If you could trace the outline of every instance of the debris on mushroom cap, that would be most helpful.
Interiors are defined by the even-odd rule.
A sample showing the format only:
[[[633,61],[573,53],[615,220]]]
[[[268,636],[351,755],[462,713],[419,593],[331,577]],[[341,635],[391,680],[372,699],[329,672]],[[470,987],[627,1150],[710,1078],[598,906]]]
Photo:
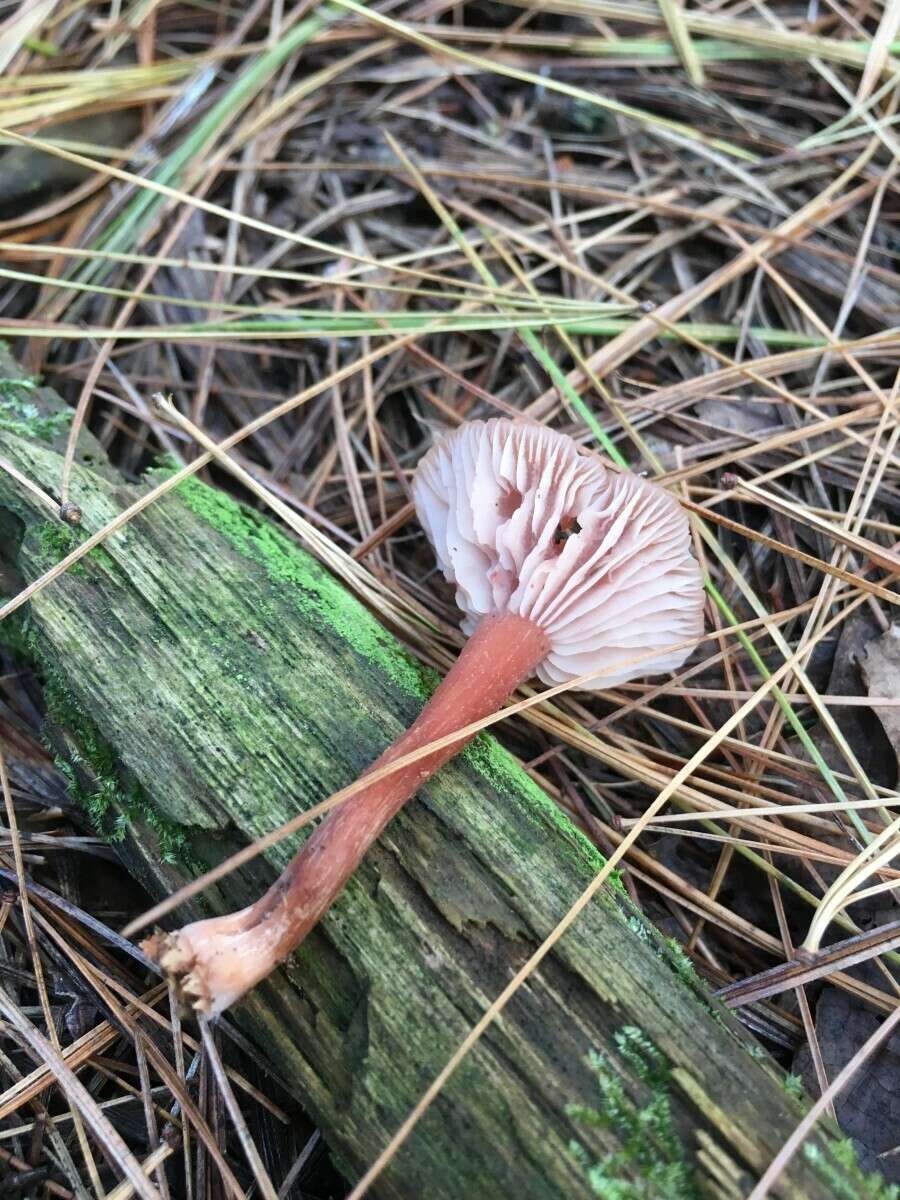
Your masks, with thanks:
[[[520,424],[504,419],[468,422],[436,444],[420,462],[412,487],[417,514],[433,545],[443,574],[456,586],[456,601],[466,615],[462,628],[470,634],[484,615],[511,611],[538,624],[550,638],[551,650],[536,672],[544,682],[554,685],[595,670],[607,672],[587,687],[601,688],[681,666],[691,648],[665,649],[702,634],[703,589],[699,567],[692,554],[687,518],[675,499],[658,486],[629,473],[613,474],[594,458],[580,452],[571,438],[541,426]],[[616,665],[658,648],[659,655],[619,669]]]

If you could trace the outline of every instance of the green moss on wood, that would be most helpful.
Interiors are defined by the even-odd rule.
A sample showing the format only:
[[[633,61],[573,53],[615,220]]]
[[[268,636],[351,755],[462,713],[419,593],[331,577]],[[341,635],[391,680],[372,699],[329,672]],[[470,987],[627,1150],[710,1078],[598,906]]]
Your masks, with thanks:
[[[55,565],[90,536],[82,526],[71,526],[60,520],[49,520],[38,526],[37,537],[48,567]],[[71,565],[68,569],[69,573],[77,577],[87,578],[90,566],[101,567],[108,573],[115,572],[115,561],[103,545],[99,545],[90,550],[81,560]]]
[[[616,1033],[614,1040],[625,1069],[624,1073],[644,1086],[648,1098],[639,1102],[629,1095],[621,1072],[615,1066],[609,1054],[592,1051],[588,1058],[596,1074],[600,1095],[597,1108],[571,1104],[566,1111],[581,1123],[612,1131],[621,1148],[594,1162],[578,1142],[573,1142],[570,1149],[584,1169],[591,1192],[604,1200],[698,1200],[698,1193],[689,1158],[675,1125],[671,1097],[672,1083],[670,1066],[665,1057],[641,1030],[633,1026],[626,1026]]]
[[[726,1021],[724,1006],[712,996],[707,985],[698,974],[691,960],[678,940],[666,937],[640,913],[632,909],[627,912],[626,921],[629,929],[639,940],[652,949],[693,993],[711,1017],[734,1037],[737,1029]]]
[[[898,1200],[900,1193],[899,1185],[887,1183],[879,1173],[864,1173],[859,1167],[855,1146],[850,1138],[831,1141],[826,1154],[819,1143],[808,1141],[803,1144],[803,1156],[830,1190],[836,1200]]]
[[[49,721],[65,733],[67,757],[62,756],[48,740],[48,747],[54,754],[55,764],[66,779],[71,797],[82,807],[98,834],[111,843],[122,842],[135,824],[144,824],[152,830],[163,862],[177,865],[189,874],[199,874],[204,868],[192,850],[187,831],[162,813],[137,781],[124,779],[115,750],[104,740],[97,727],[71,693],[65,675],[41,653],[41,638],[29,622],[20,628],[19,642],[20,656],[31,664],[41,677]],[[4,642],[8,643],[4,626]]]
[[[666,938],[665,942],[668,949],[673,967],[680,978],[694,988],[703,986],[690,958],[679,941],[674,938]]]
[[[90,720],[80,711],[73,712],[67,693],[54,682],[44,681],[49,718],[67,732],[68,759],[56,754],[55,763],[67,781],[72,798],[81,805],[98,834],[112,844],[122,842],[135,826],[146,825],[153,831],[161,861],[178,866],[192,876],[204,870],[193,850],[186,830],[163,815],[136,781],[123,782],[115,753]],[[76,742],[73,728],[78,730]]]
[[[61,433],[68,430],[72,415],[71,411],[65,411],[43,414],[32,398],[39,385],[36,379],[25,377],[21,378],[7,377],[0,379],[0,429],[11,433],[49,443]]]
[[[495,739],[480,735],[470,744],[463,756],[492,786],[503,793],[516,795],[519,802],[539,816],[548,819],[551,830],[559,834],[563,844],[575,843],[580,858],[587,861],[594,872],[599,872],[607,861],[595,846],[569,819],[566,815],[531,778],[521,767],[510,753]],[[609,878],[609,886],[622,888],[621,879],[616,871]]]
[[[412,696],[423,698],[430,693],[430,673],[401,651],[394,640],[353,598],[343,587],[308,556],[299,552],[293,542],[273,525],[224,493],[209,488],[192,478],[178,486],[177,493],[189,509],[222,533],[238,552],[260,563],[272,580],[294,585],[298,612],[318,624],[327,623],[361,656],[380,667],[396,685]]]
[[[52,566],[67,556],[83,539],[79,537],[74,528],[59,521],[48,520],[38,527],[37,534],[42,554],[48,567]],[[87,577],[87,568],[83,560],[72,565],[69,570],[72,575],[79,577]]]

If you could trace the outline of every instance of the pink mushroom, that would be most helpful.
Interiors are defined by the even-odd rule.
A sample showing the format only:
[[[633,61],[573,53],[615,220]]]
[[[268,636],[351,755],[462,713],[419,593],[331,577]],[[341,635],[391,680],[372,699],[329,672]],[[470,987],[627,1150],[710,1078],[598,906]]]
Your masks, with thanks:
[[[579,686],[606,687],[638,676],[677,669],[702,631],[703,581],[690,547],[689,525],[677,501],[661,488],[634,475],[610,473],[569,438],[546,428],[499,419],[468,423],[436,444],[420,463],[412,486],[416,509],[447,580],[454,584],[468,643],[415,722],[369,769],[380,768],[495,712],[520,683],[535,674],[551,685],[597,672],[597,678]],[[195,922],[172,934],[158,932],[144,944],[197,1011],[219,1015],[286,959],[324,914],[384,827],[431,775],[470,740],[464,737],[372,783],[328,814],[274,884],[256,903],[232,915]]]

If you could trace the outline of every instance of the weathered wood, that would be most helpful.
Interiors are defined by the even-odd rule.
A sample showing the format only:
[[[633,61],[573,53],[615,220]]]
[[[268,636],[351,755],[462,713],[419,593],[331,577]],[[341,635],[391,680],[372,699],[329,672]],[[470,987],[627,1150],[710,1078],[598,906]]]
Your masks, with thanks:
[[[51,718],[92,774],[81,795],[101,827],[125,833],[118,849],[157,895],[354,779],[414,716],[433,681],[340,585],[268,521],[195,481],[152,507],[37,596],[29,606],[26,634],[43,673]],[[644,1179],[640,1197],[743,1196],[802,1114],[763,1055],[751,1055],[741,1030],[620,893],[609,889],[592,904],[472,1052],[377,1186],[378,1196],[537,1200],[589,1194],[586,1166],[569,1148],[578,1141],[591,1164],[617,1153],[603,1170],[612,1177]],[[581,892],[603,860],[497,742],[483,735],[460,759],[439,773],[393,823],[320,927],[284,969],[240,1006],[235,1015],[263,1045],[322,1128],[347,1176],[354,1177],[371,1161],[476,1019]],[[78,538],[0,470],[0,505],[8,560],[27,582],[41,573]],[[53,396],[5,390],[20,406],[0,408],[0,455],[52,493],[62,464],[51,442],[57,431],[21,409],[21,400],[53,405]],[[88,438],[72,483],[88,532],[110,519],[139,492],[114,479]],[[831,1155],[825,1136],[816,1137],[812,1156],[798,1155],[775,1194],[806,1198],[857,1194],[860,1179]],[[208,900],[217,911],[245,903],[270,881],[295,847],[285,843],[223,883]],[[631,1114],[602,1099],[589,1051],[602,1051],[635,1104]],[[606,1122],[591,1125],[571,1105],[604,1110]],[[0,356],[0,378],[13,376],[14,365]],[[677,1136],[667,1139],[667,1102]]]

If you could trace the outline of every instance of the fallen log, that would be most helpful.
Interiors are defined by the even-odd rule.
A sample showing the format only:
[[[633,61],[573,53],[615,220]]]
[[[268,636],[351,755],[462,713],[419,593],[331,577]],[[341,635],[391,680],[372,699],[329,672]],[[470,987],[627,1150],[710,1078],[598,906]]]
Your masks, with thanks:
[[[159,896],[352,781],[415,716],[434,680],[345,588],[267,519],[193,479],[140,514],[29,601],[23,634],[44,681],[49,720],[78,766],[79,798],[153,896]],[[471,1052],[373,1190],[378,1196],[534,1200],[596,1194],[633,1180],[635,1197],[745,1196],[803,1113],[774,1066],[616,887],[598,895]],[[598,853],[497,741],[483,734],[396,818],[320,926],[287,964],[234,1011],[317,1121],[348,1179],[362,1174],[482,1012],[565,913],[603,863]],[[36,578],[151,485],[128,486],[112,472],[98,444],[84,434],[71,488],[84,520],[74,531],[20,481],[0,466],[0,577],[8,593]],[[0,459],[52,496],[59,483],[66,411],[51,391],[31,386],[0,350]],[[788,1166],[773,1194],[794,1199],[873,1194],[823,1131]],[[297,847],[290,839],[226,878],[180,919],[243,906],[271,881]]]

